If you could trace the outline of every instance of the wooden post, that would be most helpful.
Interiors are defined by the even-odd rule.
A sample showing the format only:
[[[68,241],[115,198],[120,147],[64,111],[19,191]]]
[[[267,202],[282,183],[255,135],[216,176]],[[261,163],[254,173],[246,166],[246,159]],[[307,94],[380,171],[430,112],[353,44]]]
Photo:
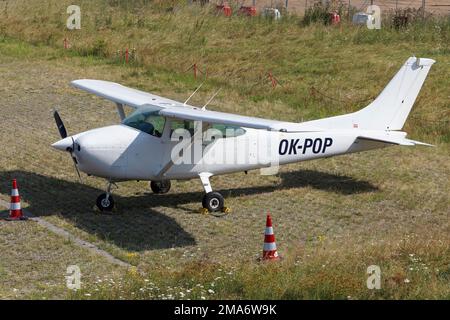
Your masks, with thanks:
[[[351,21],[350,12],[351,4],[351,0],[348,0],[348,21]]]
[[[425,7],[426,5],[425,0],[422,0],[422,16],[424,20],[425,18]]]
[[[125,55],[125,61],[128,65],[129,57],[129,52],[128,48],[126,48]]]

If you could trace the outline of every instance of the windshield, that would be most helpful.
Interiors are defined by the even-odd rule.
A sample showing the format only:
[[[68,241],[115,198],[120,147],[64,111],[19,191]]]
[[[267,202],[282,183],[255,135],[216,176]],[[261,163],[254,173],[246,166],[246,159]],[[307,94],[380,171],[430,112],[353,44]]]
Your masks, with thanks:
[[[133,128],[137,129],[146,133],[157,137],[161,137],[164,127],[165,122],[165,118],[159,115],[159,109],[155,108],[139,108],[122,121],[123,124]]]

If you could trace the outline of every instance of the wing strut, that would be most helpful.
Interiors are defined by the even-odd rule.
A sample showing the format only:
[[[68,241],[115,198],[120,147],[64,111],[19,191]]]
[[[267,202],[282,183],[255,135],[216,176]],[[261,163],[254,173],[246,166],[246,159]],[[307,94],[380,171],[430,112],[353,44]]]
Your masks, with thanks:
[[[121,120],[122,121],[124,120],[126,116],[124,111],[123,104],[119,103],[116,103],[118,113]]]

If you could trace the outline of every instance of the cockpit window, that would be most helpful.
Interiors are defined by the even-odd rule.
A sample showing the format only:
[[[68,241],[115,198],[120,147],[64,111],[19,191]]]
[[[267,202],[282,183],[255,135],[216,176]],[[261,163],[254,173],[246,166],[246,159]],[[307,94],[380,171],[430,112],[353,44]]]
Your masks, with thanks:
[[[153,136],[161,137],[164,127],[165,122],[165,118],[159,115],[159,109],[153,108],[139,108],[122,121],[123,124],[134,128],[147,133]]]

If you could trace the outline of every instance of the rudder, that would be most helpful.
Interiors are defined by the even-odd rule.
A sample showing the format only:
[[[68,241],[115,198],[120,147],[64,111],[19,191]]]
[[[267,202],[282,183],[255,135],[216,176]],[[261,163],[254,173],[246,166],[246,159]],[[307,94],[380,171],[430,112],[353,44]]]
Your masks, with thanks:
[[[379,95],[374,101],[365,108],[355,113],[354,117],[365,129],[384,130],[401,130],[410,112],[431,67],[435,61],[431,59],[410,57]]]

